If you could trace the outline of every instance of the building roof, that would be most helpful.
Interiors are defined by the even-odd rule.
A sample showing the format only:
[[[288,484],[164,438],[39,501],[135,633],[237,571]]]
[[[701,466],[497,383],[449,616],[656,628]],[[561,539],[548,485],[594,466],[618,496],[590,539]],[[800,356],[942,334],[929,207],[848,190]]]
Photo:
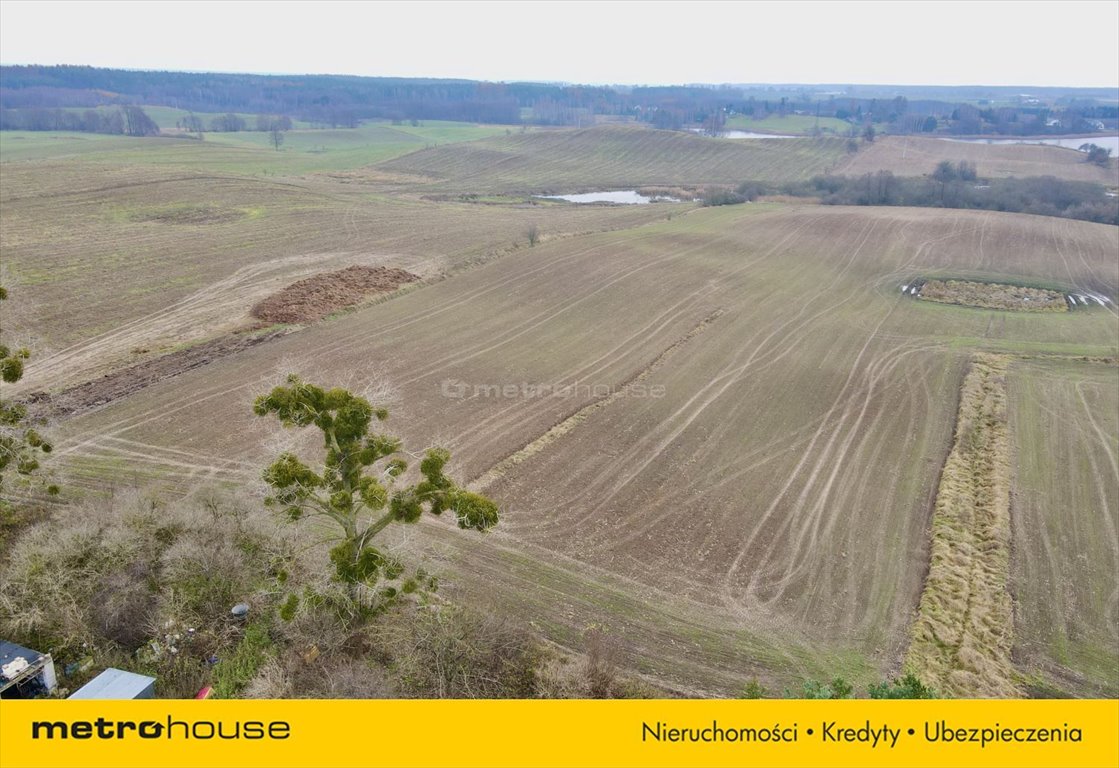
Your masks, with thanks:
[[[28,663],[9,678],[0,670],[0,691],[4,691],[33,677],[39,673],[46,655],[39,652],[8,641],[0,640],[0,668],[9,665],[21,657]]]
[[[70,696],[69,699],[86,699],[121,700],[152,697],[152,691],[156,678],[137,674],[114,668],[108,668]]]
[[[5,665],[20,657],[25,658],[29,664],[33,664],[44,655],[40,652],[32,650],[8,641],[0,640],[0,665]]]

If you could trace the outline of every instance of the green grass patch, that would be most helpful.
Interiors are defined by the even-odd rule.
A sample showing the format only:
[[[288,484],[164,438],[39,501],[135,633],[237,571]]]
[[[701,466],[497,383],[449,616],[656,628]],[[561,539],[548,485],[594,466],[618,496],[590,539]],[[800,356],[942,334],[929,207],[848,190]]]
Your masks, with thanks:
[[[432,121],[418,126],[392,126],[385,122],[367,123],[353,129],[294,129],[285,133],[283,145],[276,151],[267,132],[247,131],[231,133],[206,132],[203,139],[164,136],[143,138],[85,133],[8,131],[0,132],[0,162],[51,160],[78,157],[94,162],[116,165],[168,166],[249,175],[291,175],[350,170],[382,162],[414,151],[449,143],[468,141],[504,133],[505,127],[441,121]]]
[[[275,653],[275,646],[271,638],[266,620],[259,620],[247,625],[243,636],[230,655],[219,660],[213,671],[214,678],[213,693],[219,699],[235,698],[253,678],[261,666]]]
[[[852,126],[845,121],[834,117],[816,117],[812,115],[772,115],[760,120],[744,115],[736,115],[727,119],[725,127],[732,130],[752,131],[762,133],[810,135],[817,126],[822,132],[842,135],[847,133]]]

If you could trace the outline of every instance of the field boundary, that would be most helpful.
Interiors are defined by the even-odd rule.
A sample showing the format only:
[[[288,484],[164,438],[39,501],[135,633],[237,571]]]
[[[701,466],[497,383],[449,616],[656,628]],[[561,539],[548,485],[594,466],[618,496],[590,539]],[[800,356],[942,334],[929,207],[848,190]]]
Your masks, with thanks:
[[[1011,656],[1013,644],[1013,601],[1009,591],[1010,530],[1010,444],[1008,432],[1006,375],[1009,360],[1006,356],[983,354],[975,356],[962,385],[953,445],[942,471],[932,520],[929,570],[904,665],[943,695],[958,697],[1021,697]]]

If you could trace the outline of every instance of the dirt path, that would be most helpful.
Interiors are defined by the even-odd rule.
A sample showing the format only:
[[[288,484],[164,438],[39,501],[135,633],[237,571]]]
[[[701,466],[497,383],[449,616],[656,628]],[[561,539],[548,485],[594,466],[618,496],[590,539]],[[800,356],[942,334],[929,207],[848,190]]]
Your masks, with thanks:
[[[71,387],[53,395],[42,392],[31,393],[28,397],[29,410],[32,416],[50,421],[63,419],[98,408],[158,382],[208,364],[215,360],[285,335],[286,331],[277,330],[265,333],[230,335],[136,364],[86,383]]]

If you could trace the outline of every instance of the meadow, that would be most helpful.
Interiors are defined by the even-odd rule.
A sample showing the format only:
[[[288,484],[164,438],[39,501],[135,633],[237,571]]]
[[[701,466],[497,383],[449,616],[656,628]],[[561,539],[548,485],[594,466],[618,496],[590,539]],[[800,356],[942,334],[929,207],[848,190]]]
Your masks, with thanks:
[[[777,134],[810,135],[818,127],[821,132],[844,136],[853,128],[849,122],[833,117],[822,117],[818,118],[813,115],[797,115],[793,114],[783,115],[771,114],[760,120],[747,115],[738,115],[728,118],[725,127],[729,130],[738,130]]]

